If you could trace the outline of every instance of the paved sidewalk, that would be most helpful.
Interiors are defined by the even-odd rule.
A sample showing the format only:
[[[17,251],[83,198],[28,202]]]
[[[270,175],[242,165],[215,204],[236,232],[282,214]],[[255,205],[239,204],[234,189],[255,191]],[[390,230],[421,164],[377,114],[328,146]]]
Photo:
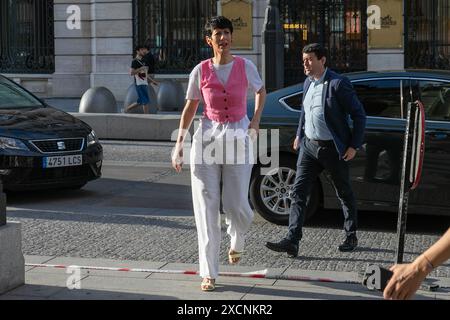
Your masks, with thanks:
[[[0,300],[159,300],[300,300],[378,300],[383,298],[380,292],[370,291],[360,284],[327,282],[316,282],[239,278],[221,276],[217,282],[216,292],[206,293],[199,291],[200,280],[199,276],[152,273],[81,270],[80,289],[69,290],[66,285],[68,279],[71,275],[66,273],[66,269],[26,267],[26,284],[1,296]],[[174,270],[197,270],[197,264],[187,264],[140,261],[122,261],[103,259],[95,259],[35,256],[25,256],[26,263],[41,264],[116,267]],[[268,274],[279,274],[332,279],[338,281],[359,281],[360,276],[352,272],[308,271],[289,268],[273,268],[268,270]],[[442,288],[435,292],[419,291],[415,299],[428,300],[433,299],[450,300],[450,289]],[[255,267],[221,266],[221,271],[244,272],[259,271]],[[439,281],[440,286],[450,287],[450,279],[442,277]]]

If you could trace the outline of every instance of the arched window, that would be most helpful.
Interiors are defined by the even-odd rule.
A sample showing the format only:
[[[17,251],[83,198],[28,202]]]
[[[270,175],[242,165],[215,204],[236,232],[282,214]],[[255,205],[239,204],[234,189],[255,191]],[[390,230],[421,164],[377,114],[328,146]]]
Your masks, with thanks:
[[[16,0],[14,1],[0,1],[0,72],[5,73],[54,73],[54,23],[53,0]]]
[[[208,18],[217,14],[217,0],[134,0],[134,40],[135,44],[148,44],[157,61],[156,66],[156,73],[189,73],[197,63],[211,55],[210,50],[204,40],[203,28]]]

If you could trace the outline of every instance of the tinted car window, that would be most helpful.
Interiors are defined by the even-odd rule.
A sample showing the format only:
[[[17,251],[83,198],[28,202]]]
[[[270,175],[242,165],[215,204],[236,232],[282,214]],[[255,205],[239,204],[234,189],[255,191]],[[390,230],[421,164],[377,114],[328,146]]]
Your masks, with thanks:
[[[446,121],[450,121],[450,83],[439,82],[433,81],[419,81],[420,93],[420,97],[424,105],[425,109],[426,118],[430,120]]]
[[[282,99],[283,102],[289,107],[295,110],[297,110],[301,111],[302,105],[303,94],[301,93],[299,93],[292,96],[285,98]]]
[[[5,79],[0,78],[0,109],[7,108],[35,107],[42,107],[42,103],[27,92],[18,86],[11,82]]]
[[[400,89],[400,80],[372,80],[370,81],[365,81],[352,83],[354,87],[359,99],[363,105],[368,116],[372,116],[392,118],[401,118],[401,110],[400,106],[401,102]]]

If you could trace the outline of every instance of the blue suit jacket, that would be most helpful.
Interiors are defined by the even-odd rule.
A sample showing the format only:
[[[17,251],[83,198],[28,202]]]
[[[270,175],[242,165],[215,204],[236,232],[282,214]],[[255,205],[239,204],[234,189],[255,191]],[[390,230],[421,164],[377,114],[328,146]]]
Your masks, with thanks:
[[[346,150],[350,147],[357,149],[360,148],[364,140],[364,133],[366,122],[366,114],[363,107],[358,98],[349,79],[328,69],[324,79],[324,84],[322,100],[324,110],[325,122],[332,135],[336,147],[341,157],[345,154]],[[301,140],[304,136],[304,131],[305,115],[304,108],[302,108],[297,135]],[[303,98],[304,99],[311,83],[308,76],[304,83]],[[349,125],[349,118],[353,119],[353,131]]]

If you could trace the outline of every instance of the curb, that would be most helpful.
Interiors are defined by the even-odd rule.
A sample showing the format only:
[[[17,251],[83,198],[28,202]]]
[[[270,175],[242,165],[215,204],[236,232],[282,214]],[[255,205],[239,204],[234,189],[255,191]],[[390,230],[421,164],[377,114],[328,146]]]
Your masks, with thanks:
[[[103,139],[119,140],[172,141],[176,141],[176,136],[170,139],[179,126],[181,115],[153,115],[131,114],[121,114],[99,113],[92,114],[86,113],[69,113],[73,116],[87,123],[95,131],[98,138]],[[193,134],[193,128],[191,125],[190,133]]]

